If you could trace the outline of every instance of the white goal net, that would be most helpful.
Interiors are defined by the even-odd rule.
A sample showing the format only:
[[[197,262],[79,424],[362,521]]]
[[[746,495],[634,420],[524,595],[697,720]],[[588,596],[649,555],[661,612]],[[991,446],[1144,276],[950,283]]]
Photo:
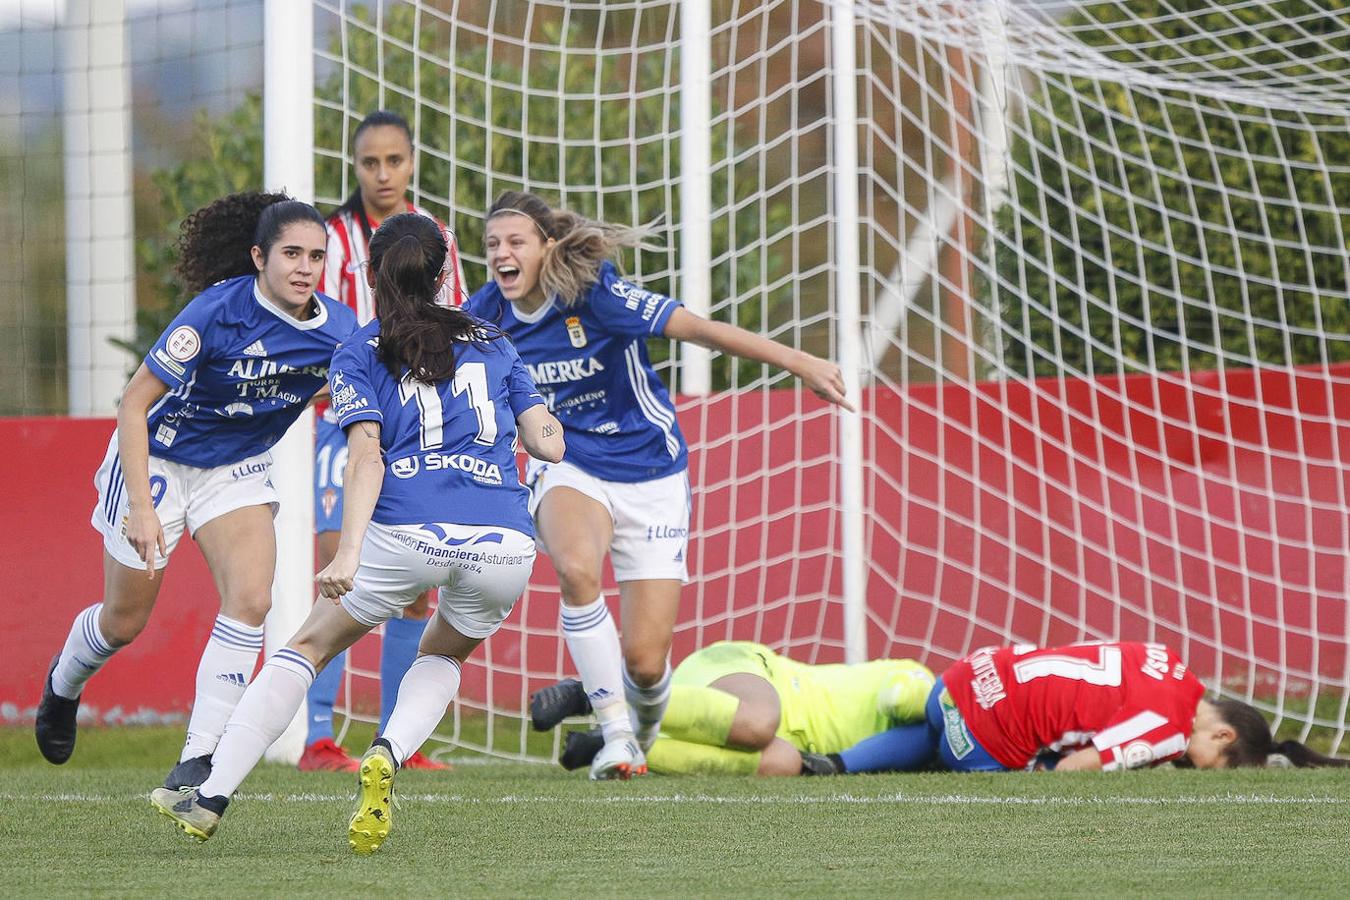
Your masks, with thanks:
[[[652,348],[680,401],[695,491],[690,573],[676,635],[674,660],[719,638],[758,639],[804,661],[839,662],[846,656],[846,571],[860,564],[863,656],[916,656],[937,669],[981,644],[1121,638],[1165,641],[1215,688],[1260,705],[1287,731],[1340,746],[1348,706],[1350,367],[1350,3],[1289,0],[1036,3],[1001,0],[851,4],[852,64],[835,53],[833,7],[817,0],[717,0],[697,48],[712,97],[692,110],[680,4],[658,0],[318,3],[316,10],[316,188],[320,202],[339,203],[354,187],[349,139],[358,120],[376,107],[404,113],[416,131],[416,198],[457,231],[472,285],[482,284],[482,214],[499,191],[524,188],[592,217],[658,227],[667,247],[622,261],[636,282],[795,347],[834,357],[842,336],[861,334],[861,452],[845,453],[844,421],[781,372],[715,357],[710,366],[665,345]],[[479,651],[442,740],[508,757],[549,758],[558,738],[535,739],[520,714],[531,691],[572,671],[559,635],[557,591],[546,557],[508,625]],[[348,680],[349,712],[362,716],[375,667],[358,652]],[[837,183],[856,184],[857,227],[839,227]],[[710,145],[706,170],[682,172],[685,143]],[[848,509],[840,484],[862,472],[862,510]],[[852,79],[857,108],[837,109],[837,79]],[[710,244],[709,259],[690,267],[693,228]],[[707,222],[681,219],[691,198],[707,202]],[[841,126],[856,139],[857,164],[838,152]],[[847,517],[861,514],[862,543],[845,542]],[[858,290],[862,317],[852,320],[838,298]]]

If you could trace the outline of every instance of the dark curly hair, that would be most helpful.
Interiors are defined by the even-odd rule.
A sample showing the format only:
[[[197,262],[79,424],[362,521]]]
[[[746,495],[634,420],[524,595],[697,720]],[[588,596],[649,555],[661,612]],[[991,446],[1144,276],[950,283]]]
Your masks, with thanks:
[[[293,199],[284,193],[244,192],[225,196],[190,214],[180,226],[177,272],[185,288],[195,294],[220,281],[258,272],[250,254],[253,246],[260,247],[265,257],[285,226],[297,221],[310,221],[324,228],[324,219],[313,206]]]
[[[453,377],[455,370],[454,344],[458,342],[491,340],[501,337],[503,332],[457,308],[437,305],[437,277],[442,273],[448,249],[443,235],[435,221],[416,213],[400,213],[386,219],[373,235],[369,245],[370,268],[375,275],[374,295],[380,324],[379,357],[396,381],[408,370],[414,379],[430,385]]]

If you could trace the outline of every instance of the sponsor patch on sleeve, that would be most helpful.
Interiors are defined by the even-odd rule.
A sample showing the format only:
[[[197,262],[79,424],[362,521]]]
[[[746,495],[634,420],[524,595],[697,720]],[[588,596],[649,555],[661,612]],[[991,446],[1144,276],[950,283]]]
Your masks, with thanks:
[[[153,353],[155,360],[168,371],[181,378],[185,372],[185,368],[179,363],[174,360],[162,349],[156,348]]]

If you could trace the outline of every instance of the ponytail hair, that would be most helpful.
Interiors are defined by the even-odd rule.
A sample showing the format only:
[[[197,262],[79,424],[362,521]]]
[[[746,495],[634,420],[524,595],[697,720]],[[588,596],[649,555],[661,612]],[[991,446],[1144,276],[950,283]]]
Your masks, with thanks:
[[[431,219],[416,213],[400,213],[386,219],[373,235],[369,247],[369,262],[375,277],[374,296],[381,329],[377,354],[396,381],[408,370],[415,380],[431,385],[453,377],[455,370],[454,346],[456,342],[493,340],[502,333],[456,307],[439,306],[436,301],[438,290],[437,281],[445,265],[447,247],[441,230]]]
[[[598,278],[601,264],[622,249],[632,247],[655,249],[648,241],[651,236],[649,229],[620,226],[590,220],[570,211],[552,208],[538,196],[529,192],[507,191],[498,196],[489,210],[488,217],[511,214],[522,215],[533,221],[543,238],[556,241],[543,260],[539,281],[546,296],[557,297],[562,306],[574,306]]]
[[[1350,767],[1350,759],[1326,756],[1313,750],[1306,745],[1296,740],[1286,740],[1272,744],[1270,752],[1284,757],[1293,766],[1299,768],[1313,768]]]
[[[310,221],[324,228],[324,219],[312,205],[291,199],[285,193],[244,192],[225,196],[190,214],[181,224],[178,242],[178,274],[185,288],[195,294],[220,281],[243,275],[256,275],[257,269],[250,254],[253,246],[260,247],[265,257],[285,226],[297,221]]]
[[[1238,700],[1225,698],[1212,701],[1223,721],[1233,728],[1236,737],[1224,752],[1227,767],[1260,767],[1268,765],[1271,756],[1277,754],[1285,757],[1291,765],[1300,768],[1331,767],[1350,767],[1350,759],[1341,759],[1322,755],[1296,740],[1274,742],[1269,725],[1258,710]]]

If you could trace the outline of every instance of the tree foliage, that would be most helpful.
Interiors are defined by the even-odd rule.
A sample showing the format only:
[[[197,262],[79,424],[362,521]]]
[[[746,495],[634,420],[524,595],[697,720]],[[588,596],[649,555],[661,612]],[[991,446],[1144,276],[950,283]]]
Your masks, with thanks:
[[[1013,142],[1009,202],[996,212],[995,267],[1002,285],[997,295],[1006,365],[1027,375],[1303,364],[1350,360],[1350,319],[1345,242],[1350,232],[1350,138],[1345,116],[1273,109],[1171,89],[1047,74],[1040,108],[1027,111],[1028,130]],[[1082,38],[1112,56],[1123,46],[1147,46],[1169,73],[1213,74],[1213,63],[1177,63],[1183,52],[1219,60],[1219,69],[1235,69],[1266,58],[1288,79],[1301,76],[1278,45],[1312,56],[1318,34],[1343,33],[1333,10],[1346,9],[1347,0],[1321,3],[1324,18],[1311,17],[1305,0],[1279,0],[1196,17],[1166,16],[1145,24],[1157,3],[1093,5],[1070,20]],[[1213,7],[1202,0],[1169,0],[1168,8],[1183,12]],[[1350,72],[1350,53],[1318,65]],[[1235,16],[1247,29],[1233,29]]]
[[[137,239],[138,293],[143,302],[138,304],[136,334],[133,341],[113,341],[133,355],[136,365],[192,295],[176,279],[177,237],[180,223],[191,212],[226,194],[262,188],[263,169],[261,97],[250,93],[237,108],[215,120],[201,110],[194,119],[193,129],[199,154],[182,162],[153,171],[150,176],[154,188],[155,208],[146,214],[155,224]]]
[[[330,38],[329,55],[345,54],[346,65],[326,64],[316,81],[315,144],[328,150],[316,159],[316,195],[338,199],[354,188],[349,146],[352,131],[365,113],[381,107],[400,113],[412,123],[419,147],[415,179],[419,202],[452,226],[466,255],[466,272],[471,289],[487,278],[481,259],[484,213],[497,193],[510,189],[535,189],[551,202],[609,222],[654,224],[659,250],[628,251],[620,266],[652,290],[670,293],[679,255],[672,242],[677,223],[679,174],[677,61],[662,54],[596,54],[597,41],[632,42],[633,23],[598,8],[576,10],[564,20],[539,11],[534,42],[558,51],[533,50],[527,57],[504,43],[456,41],[453,67],[446,55],[453,49],[445,25],[402,3],[384,8],[377,29],[371,8],[354,6],[344,34]],[[714,207],[727,210],[713,221],[714,296],[739,300],[722,313],[755,330],[792,320],[799,314],[796,285],[784,279],[793,264],[791,242],[773,240],[794,230],[791,200],[785,195],[763,209],[742,202],[760,187],[761,171],[754,165],[721,165],[714,174]],[[196,120],[203,156],[153,174],[165,208],[163,234],[140,241],[141,263],[161,301],[144,308],[134,351],[141,355],[186,300],[173,280],[174,232],[185,213],[223,193],[261,185],[261,102],[253,95],[242,106],[218,121]],[[714,375],[716,387],[745,383],[759,374],[758,364],[724,360]],[[664,24],[649,11],[637,27],[664,31]],[[651,349],[657,362],[668,357],[668,345],[656,341]],[[731,146],[735,137],[723,130],[713,146]]]

